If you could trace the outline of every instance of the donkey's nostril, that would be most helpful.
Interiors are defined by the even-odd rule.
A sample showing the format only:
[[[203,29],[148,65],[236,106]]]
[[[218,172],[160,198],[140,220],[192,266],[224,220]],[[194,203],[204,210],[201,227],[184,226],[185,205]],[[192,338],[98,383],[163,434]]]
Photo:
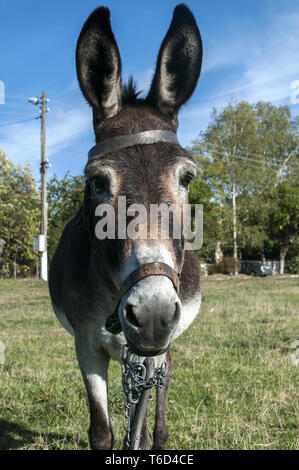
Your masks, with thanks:
[[[140,324],[134,311],[134,307],[130,304],[127,304],[125,309],[126,311],[126,315],[128,322],[132,324],[133,326],[140,327]]]
[[[168,305],[167,304],[163,310],[161,317],[161,323],[163,327],[167,327],[175,325],[178,321],[180,316],[181,311],[179,302],[178,302]]]

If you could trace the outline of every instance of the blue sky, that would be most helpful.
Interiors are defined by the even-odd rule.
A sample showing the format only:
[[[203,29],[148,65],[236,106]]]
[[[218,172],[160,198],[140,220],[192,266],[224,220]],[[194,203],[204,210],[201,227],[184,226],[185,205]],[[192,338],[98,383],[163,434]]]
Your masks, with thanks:
[[[47,116],[47,153],[51,166],[49,176],[55,172],[60,178],[68,171],[75,175],[82,173],[86,160],[88,151],[94,143],[91,121],[91,110],[82,97],[77,83],[74,58],[77,39],[84,21],[92,10],[102,4],[111,9],[111,23],[121,53],[124,79],[133,74],[140,89],[146,92],[150,83],[160,45],[171,21],[173,9],[179,2],[170,0],[122,0],[108,0],[102,3],[92,0],[79,1],[75,0],[0,0],[1,29],[0,34],[0,79],[5,85],[5,104],[0,104],[0,146],[14,163],[30,163],[35,176],[39,178],[40,146],[40,120],[35,120],[1,128],[4,124],[32,118],[38,114],[38,109],[26,101],[31,96],[40,96],[45,89],[50,100],[50,111]],[[211,0],[207,1],[191,0],[185,2],[195,14],[202,36],[204,49],[202,73],[196,91],[188,103],[180,110],[178,136],[183,146],[189,145],[207,125],[213,107],[220,109],[233,97],[238,100],[247,100],[253,103],[259,100],[270,101],[274,104],[289,104],[294,115],[299,114],[299,105],[291,105],[291,82],[299,79],[299,0]]]

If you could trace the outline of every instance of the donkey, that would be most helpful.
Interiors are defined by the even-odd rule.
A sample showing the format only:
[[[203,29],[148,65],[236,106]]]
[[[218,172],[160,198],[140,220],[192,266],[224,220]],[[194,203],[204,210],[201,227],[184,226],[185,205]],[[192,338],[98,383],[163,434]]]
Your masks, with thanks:
[[[98,219],[97,207],[106,202],[116,210],[119,196],[126,196],[126,204],[139,203],[148,208],[150,204],[175,204],[180,207],[188,202],[188,185],[196,174],[196,166],[191,155],[180,146],[176,137],[178,109],[192,96],[200,74],[202,57],[202,44],[200,34],[193,15],[186,5],[180,4],[174,10],[172,22],[160,48],[153,80],[147,98],[141,99],[132,78],[124,87],[121,83],[121,62],[118,47],[110,25],[110,10],[102,6],[93,11],[83,26],[77,43],[76,62],[78,81],[84,96],[92,108],[96,144],[90,152],[85,169],[86,184],[83,203],[77,214],[67,223],[51,263],[49,274],[49,288],[54,312],[65,329],[74,336],[76,353],[87,391],[90,413],[89,443],[92,449],[112,449],[113,437],[108,408],[108,396],[107,371],[110,359],[121,361],[122,346],[126,343],[133,353],[143,357],[153,357],[157,366],[163,362],[167,363],[166,387],[157,391],[153,449],[163,449],[168,438],[166,422],[166,405],[171,363],[169,351],[171,342],[186,330],[199,311],[201,297],[198,266],[195,253],[186,249],[184,237],[163,239],[121,237],[117,230],[115,238],[97,238],[95,229]],[[145,417],[140,445],[142,449],[150,447]]]

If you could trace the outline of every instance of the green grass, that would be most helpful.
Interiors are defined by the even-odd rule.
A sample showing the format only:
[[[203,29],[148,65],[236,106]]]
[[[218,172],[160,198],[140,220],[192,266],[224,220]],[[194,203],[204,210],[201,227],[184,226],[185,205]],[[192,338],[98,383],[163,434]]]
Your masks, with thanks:
[[[168,420],[170,436],[167,449],[298,449],[298,418],[299,414],[298,377],[299,367],[291,361],[291,339],[299,339],[299,295],[298,278],[285,277],[251,278],[243,276],[236,278],[215,275],[202,280],[203,298],[201,313],[187,332],[172,345],[173,371],[168,403]],[[76,361],[72,338],[62,329],[52,313],[47,287],[39,280],[0,280],[0,339],[5,345],[5,364],[0,366],[0,449],[87,449],[88,410],[83,382]],[[110,367],[110,401],[116,448],[120,449],[124,432],[122,428],[123,404],[122,400],[120,368],[114,361]],[[154,403],[151,404],[150,425],[152,430]]]

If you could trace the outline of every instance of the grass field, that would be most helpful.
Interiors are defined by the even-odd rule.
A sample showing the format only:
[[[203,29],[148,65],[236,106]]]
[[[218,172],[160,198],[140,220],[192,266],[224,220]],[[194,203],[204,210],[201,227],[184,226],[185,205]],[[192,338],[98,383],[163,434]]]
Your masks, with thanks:
[[[203,300],[201,313],[187,332],[172,345],[173,370],[168,405],[168,420],[170,435],[167,449],[295,449],[299,447],[298,426],[299,409],[298,378],[299,366],[292,361],[291,341],[299,338],[299,279],[288,277],[251,278],[243,276],[237,277],[212,276],[202,280]],[[0,366],[0,449],[87,449],[88,411],[83,383],[76,361],[72,338],[60,326],[52,313],[46,284],[36,280],[0,280],[0,339],[5,345],[5,364]],[[113,362],[110,367],[110,402],[116,449],[120,449],[124,432],[122,428],[123,409],[120,366]],[[150,415],[150,427],[153,420],[153,403]]]

